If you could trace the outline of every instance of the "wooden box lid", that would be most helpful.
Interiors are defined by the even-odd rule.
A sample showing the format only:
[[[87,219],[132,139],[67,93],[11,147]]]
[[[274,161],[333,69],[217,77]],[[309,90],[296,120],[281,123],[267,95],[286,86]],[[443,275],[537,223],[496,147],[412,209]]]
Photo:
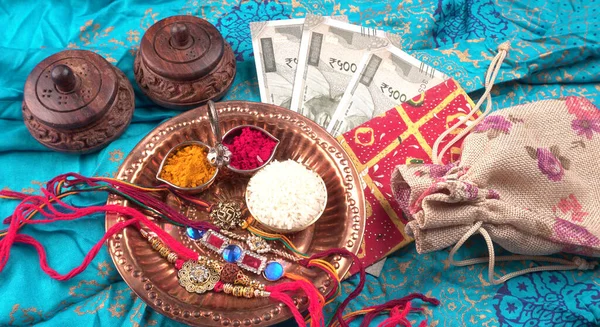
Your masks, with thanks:
[[[31,134],[43,144],[55,150],[69,152],[89,152],[100,148],[120,135],[130,122],[134,106],[134,97],[131,85],[123,73],[98,54],[83,50],[67,50],[47,57],[35,67],[26,80],[22,110],[25,122]]]
[[[160,105],[175,109],[189,109],[203,104],[209,100],[217,100],[224,95],[229,88],[235,76],[236,67],[234,54],[230,46],[223,38],[217,29],[206,20],[192,16],[172,16],[157,22],[148,29],[142,38],[139,50],[135,58],[134,69],[136,80],[144,93]]]

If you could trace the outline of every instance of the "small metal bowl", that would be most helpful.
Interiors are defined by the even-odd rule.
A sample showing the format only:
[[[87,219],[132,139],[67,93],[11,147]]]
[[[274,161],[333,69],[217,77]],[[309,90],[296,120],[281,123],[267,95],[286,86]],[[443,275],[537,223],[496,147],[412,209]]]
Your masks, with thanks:
[[[254,214],[251,206],[249,201],[249,197],[251,196],[252,192],[250,192],[249,188],[246,188],[245,197],[246,206],[251,216],[267,230],[270,231],[283,234],[294,233],[304,230],[312,225],[317,222],[319,218],[323,215],[327,207],[328,198],[328,194],[326,185],[321,176],[319,175],[322,184],[325,191],[325,204],[320,212],[310,221],[304,225],[298,226],[291,229],[284,229],[269,225],[262,220],[259,216]]]
[[[215,166],[215,172],[211,178],[205,183],[199,186],[191,188],[183,187],[174,184],[160,177],[163,167],[166,163],[167,159],[176,151],[186,146],[193,145],[199,145],[208,152],[211,148],[207,145],[199,141],[187,141],[178,144],[170,149],[165,156],[160,165],[156,177],[156,179],[168,185],[174,189],[181,192],[185,194],[197,194],[202,192],[212,185],[219,172],[219,168]]]
[[[235,168],[229,163],[227,166],[228,169],[236,173],[243,175],[252,175],[256,172],[264,167],[272,161],[275,156],[276,150],[280,143],[280,141],[271,134],[265,130],[259,127],[252,125],[240,125],[233,128],[224,134],[223,139],[223,145],[227,146],[232,138],[241,134],[243,128],[248,128],[258,130],[271,139],[276,142],[276,144],[272,151],[270,156],[263,164],[256,168],[247,170]]]

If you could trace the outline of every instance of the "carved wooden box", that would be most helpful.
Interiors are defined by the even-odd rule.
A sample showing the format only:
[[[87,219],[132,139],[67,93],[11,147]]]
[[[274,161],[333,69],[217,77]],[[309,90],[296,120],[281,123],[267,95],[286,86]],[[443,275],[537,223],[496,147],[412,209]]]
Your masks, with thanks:
[[[38,64],[29,75],[25,84],[22,111],[25,123],[32,136],[45,146],[57,151],[81,153],[99,150],[121,135],[130,123],[134,108],[134,94],[131,84],[123,73],[98,54],[83,50],[66,50],[48,57]]]
[[[230,87],[235,76],[236,68],[235,57],[231,48],[214,26],[205,20],[192,16],[172,16],[159,21],[150,27],[143,36],[134,64],[134,71],[136,80],[142,91],[155,102],[162,106],[174,109],[187,110],[203,104],[209,100],[219,100]]]

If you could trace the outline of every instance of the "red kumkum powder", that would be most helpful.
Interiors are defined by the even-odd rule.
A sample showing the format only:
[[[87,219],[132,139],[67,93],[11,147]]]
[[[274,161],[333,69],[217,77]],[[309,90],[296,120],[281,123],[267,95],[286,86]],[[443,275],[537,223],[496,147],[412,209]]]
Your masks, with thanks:
[[[232,152],[230,163],[231,167],[242,170],[249,170],[257,168],[263,165],[270,157],[277,143],[277,142],[272,139],[259,130],[257,130],[247,127],[242,129],[241,134],[232,138],[231,143],[223,143]]]

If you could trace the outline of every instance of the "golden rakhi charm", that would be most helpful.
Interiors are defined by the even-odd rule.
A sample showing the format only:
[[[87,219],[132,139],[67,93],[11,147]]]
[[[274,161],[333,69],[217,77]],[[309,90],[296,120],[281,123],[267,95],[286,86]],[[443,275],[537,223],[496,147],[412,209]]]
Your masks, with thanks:
[[[211,209],[210,216],[214,225],[226,230],[229,230],[238,226],[241,222],[242,216],[242,212],[239,205],[234,202],[219,202],[216,206]]]
[[[178,272],[179,281],[180,285],[186,289],[190,293],[194,292],[200,294],[213,290],[220,278],[220,273],[214,266],[202,264],[198,262],[190,261],[186,261]]]

